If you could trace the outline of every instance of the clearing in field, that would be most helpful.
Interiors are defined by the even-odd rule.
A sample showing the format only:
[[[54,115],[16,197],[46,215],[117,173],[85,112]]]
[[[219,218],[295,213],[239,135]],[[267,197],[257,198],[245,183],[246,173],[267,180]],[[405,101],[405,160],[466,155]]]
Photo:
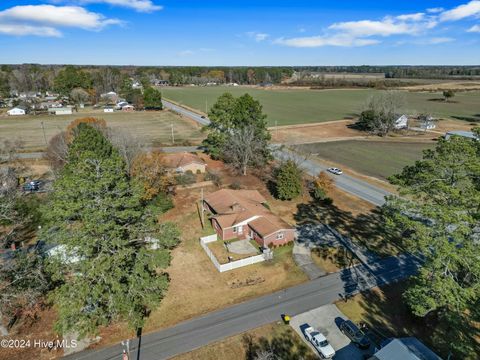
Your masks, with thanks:
[[[175,144],[179,145],[200,143],[204,136],[200,130],[200,126],[189,119],[175,114],[169,111],[149,112],[145,111],[139,112],[128,112],[104,113],[100,110],[86,109],[72,115],[65,115],[59,116],[47,115],[8,117],[0,117],[0,140],[9,139],[20,139],[24,141],[26,151],[44,150],[46,146],[42,128],[42,121],[45,131],[45,136],[47,142],[55,135],[66,128],[69,123],[77,118],[88,117],[95,117],[105,119],[109,127],[121,129],[140,139],[148,146],[172,145],[172,138],[171,134],[173,125]]]
[[[216,86],[212,87],[171,87],[162,89],[162,93],[166,98],[199,110],[205,113],[215,103],[217,98],[225,92],[231,92],[235,97],[248,93],[263,104],[264,111],[268,116],[268,126],[310,123],[352,118],[357,117],[363,108],[369,97],[382,90],[366,89],[335,89],[321,90],[299,89],[280,89],[270,90],[252,87],[237,87]],[[443,102],[441,92],[404,92],[406,102],[404,111],[409,114],[428,112],[439,118],[449,118],[470,121],[480,121],[480,92],[475,90],[470,92],[460,92],[449,102]]]
[[[435,144],[428,142],[405,142],[350,140],[334,142],[306,144],[295,147],[301,151],[316,157],[328,160],[341,166],[345,166],[365,175],[376,177],[382,179],[386,179],[390,176],[400,172],[406,165],[412,165],[417,160],[421,159],[423,150],[433,148]]]

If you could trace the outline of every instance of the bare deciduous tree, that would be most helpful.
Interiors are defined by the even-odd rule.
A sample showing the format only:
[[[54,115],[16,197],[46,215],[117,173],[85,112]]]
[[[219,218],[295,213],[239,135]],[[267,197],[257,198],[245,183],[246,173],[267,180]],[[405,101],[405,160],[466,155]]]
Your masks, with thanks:
[[[107,128],[106,133],[105,134],[112,144],[119,152],[124,159],[127,165],[127,169],[131,169],[134,160],[139,154],[145,150],[143,142],[139,139],[133,135],[127,132],[120,129],[115,129]]]
[[[263,159],[263,155],[265,144],[262,140],[257,137],[253,126],[248,126],[237,129],[233,129],[226,142],[223,152],[225,160],[232,164],[234,168],[238,170],[243,176],[247,175],[247,166],[258,163]]]

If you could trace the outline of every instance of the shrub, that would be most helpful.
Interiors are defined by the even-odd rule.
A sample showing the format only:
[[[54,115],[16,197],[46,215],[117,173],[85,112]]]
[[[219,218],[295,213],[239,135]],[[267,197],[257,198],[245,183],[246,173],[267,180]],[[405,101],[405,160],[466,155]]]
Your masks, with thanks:
[[[188,171],[183,174],[178,175],[175,177],[176,181],[177,184],[182,185],[190,185],[195,183],[196,182],[196,178],[194,174],[190,171]]]
[[[231,184],[230,184],[229,188],[234,190],[238,190],[241,189],[241,185],[239,181],[237,181],[239,180],[235,181]]]
[[[149,202],[148,207],[155,213],[164,213],[169,210],[173,208],[174,206],[173,202],[170,196],[164,193],[160,193],[157,195]]]
[[[209,170],[205,175],[205,181],[211,181],[218,187],[222,185],[221,177],[220,177],[219,173],[213,170]]]

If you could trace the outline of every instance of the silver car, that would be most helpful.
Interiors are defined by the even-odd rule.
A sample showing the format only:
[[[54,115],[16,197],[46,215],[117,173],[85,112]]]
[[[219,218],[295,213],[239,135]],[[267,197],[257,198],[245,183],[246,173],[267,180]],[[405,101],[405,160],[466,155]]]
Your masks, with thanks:
[[[332,167],[330,168],[328,168],[327,171],[331,173],[336,175],[340,175],[344,173],[343,172],[341,169]]]

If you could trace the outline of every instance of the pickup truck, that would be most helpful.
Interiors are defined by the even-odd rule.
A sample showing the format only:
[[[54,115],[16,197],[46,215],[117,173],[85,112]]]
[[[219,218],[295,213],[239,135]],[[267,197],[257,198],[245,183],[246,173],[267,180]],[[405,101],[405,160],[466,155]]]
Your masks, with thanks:
[[[335,355],[335,351],[323,334],[318,331],[313,327],[309,326],[304,331],[305,336],[312,344],[319,353],[323,359],[330,359]]]

